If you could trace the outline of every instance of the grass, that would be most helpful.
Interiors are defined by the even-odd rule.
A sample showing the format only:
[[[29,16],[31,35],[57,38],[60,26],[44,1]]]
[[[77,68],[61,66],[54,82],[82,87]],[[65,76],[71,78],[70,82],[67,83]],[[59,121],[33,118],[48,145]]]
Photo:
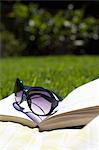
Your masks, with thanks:
[[[14,83],[16,78],[18,77],[23,80],[25,85],[38,86],[42,86],[49,89],[53,90],[61,96],[64,97],[71,91],[77,87],[87,82],[97,78],[99,77],[99,56],[78,56],[49,56],[47,57],[29,57],[9,58],[2,58],[0,61],[0,99],[1,99],[9,95],[13,92]]]

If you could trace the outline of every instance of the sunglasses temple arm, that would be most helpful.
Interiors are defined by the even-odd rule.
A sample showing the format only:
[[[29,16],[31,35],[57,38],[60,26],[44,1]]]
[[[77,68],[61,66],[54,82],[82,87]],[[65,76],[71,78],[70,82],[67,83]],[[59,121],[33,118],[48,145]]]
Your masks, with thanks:
[[[54,96],[55,97],[57,97],[59,101],[60,101],[64,100],[54,92],[52,90],[52,92]],[[55,99],[56,99],[57,98],[55,98]]]

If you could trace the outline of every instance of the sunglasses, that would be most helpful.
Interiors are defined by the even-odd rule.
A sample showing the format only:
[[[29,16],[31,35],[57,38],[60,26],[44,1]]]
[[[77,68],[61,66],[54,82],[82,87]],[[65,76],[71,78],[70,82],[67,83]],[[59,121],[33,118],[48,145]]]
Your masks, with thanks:
[[[24,86],[22,81],[21,80],[17,78],[15,84],[14,90],[15,96],[15,100],[18,105],[20,105],[23,101],[27,101],[27,103],[31,111],[36,115],[41,116],[45,116],[50,115],[53,111],[58,105],[60,100],[62,100],[57,94],[52,91],[49,90],[42,87],[35,86],[33,87],[28,86]]]

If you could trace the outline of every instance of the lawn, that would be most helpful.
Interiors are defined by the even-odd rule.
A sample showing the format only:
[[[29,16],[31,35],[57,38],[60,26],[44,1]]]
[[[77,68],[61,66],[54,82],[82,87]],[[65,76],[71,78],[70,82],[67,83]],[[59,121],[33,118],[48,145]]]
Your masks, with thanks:
[[[38,86],[42,86],[49,89],[53,90],[62,97],[64,97],[71,91],[77,87],[87,82],[97,78],[99,77],[99,56],[50,56],[46,57],[29,57],[9,58],[2,58],[0,61],[0,99],[1,99],[9,95],[13,92],[14,83],[16,78],[18,77],[23,80],[25,85]]]

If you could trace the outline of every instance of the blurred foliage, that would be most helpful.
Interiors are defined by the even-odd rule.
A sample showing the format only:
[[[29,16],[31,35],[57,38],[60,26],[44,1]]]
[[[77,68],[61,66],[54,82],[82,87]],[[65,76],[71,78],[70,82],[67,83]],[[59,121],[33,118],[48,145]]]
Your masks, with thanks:
[[[26,45],[22,43],[24,42],[22,42],[18,39],[15,38],[14,34],[8,31],[4,30],[0,32],[0,34],[1,40],[0,38],[1,42],[1,51],[2,49],[1,54],[2,57],[10,56],[14,56],[21,55],[22,50],[24,50],[25,46]]]
[[[28,16],[28,7],[25,5],[18,3],[15,5],[14,4],[13,11],[15,13],[12,13],[12,16],[17,17],[15,16],[25,18]]]
[[[14,35],[9,35],[8,36],[9,32],[2,34],[7,34],[7,36],[6,35],[1,38],[2,39],[3,37],[3,41],[6,41],[3,45],[6,45],[5,48],[8,53],[7,55],[16,55],[14,54],[21,55],[34,55],[56,54],[62,54],[66,53],[77,54],[82,54],[87,53],[87,48],[91,40],[91,42],[96,41],[94,42],[98,43],[99,37],[99,19],[97,19],[91,16],[85,17],[84,14],[84,8],[80,9],[75,9],[74,10],[73,5],[70,4],[66,10],[59,10],[55,13],[51,13],[51,12],[46,10],[46,9],[39,8],[38,5],[33,4],[27,5],[20,3],[15,3],[13,6],[12,11],[8,14],[8,18],[11,19],[12,22],[14,26],[12,26],[12,31]],[[22,42],[26,45],[19,48],[19,47],[20,43],[20,38]],[[9,48],[13,48],[12,52]],[[7,37],[8,39],[9,39],[7,44]],[[21,52],[19,52],[19,49],[20,49]],[[24,46],[24,51],[23,49]]]

